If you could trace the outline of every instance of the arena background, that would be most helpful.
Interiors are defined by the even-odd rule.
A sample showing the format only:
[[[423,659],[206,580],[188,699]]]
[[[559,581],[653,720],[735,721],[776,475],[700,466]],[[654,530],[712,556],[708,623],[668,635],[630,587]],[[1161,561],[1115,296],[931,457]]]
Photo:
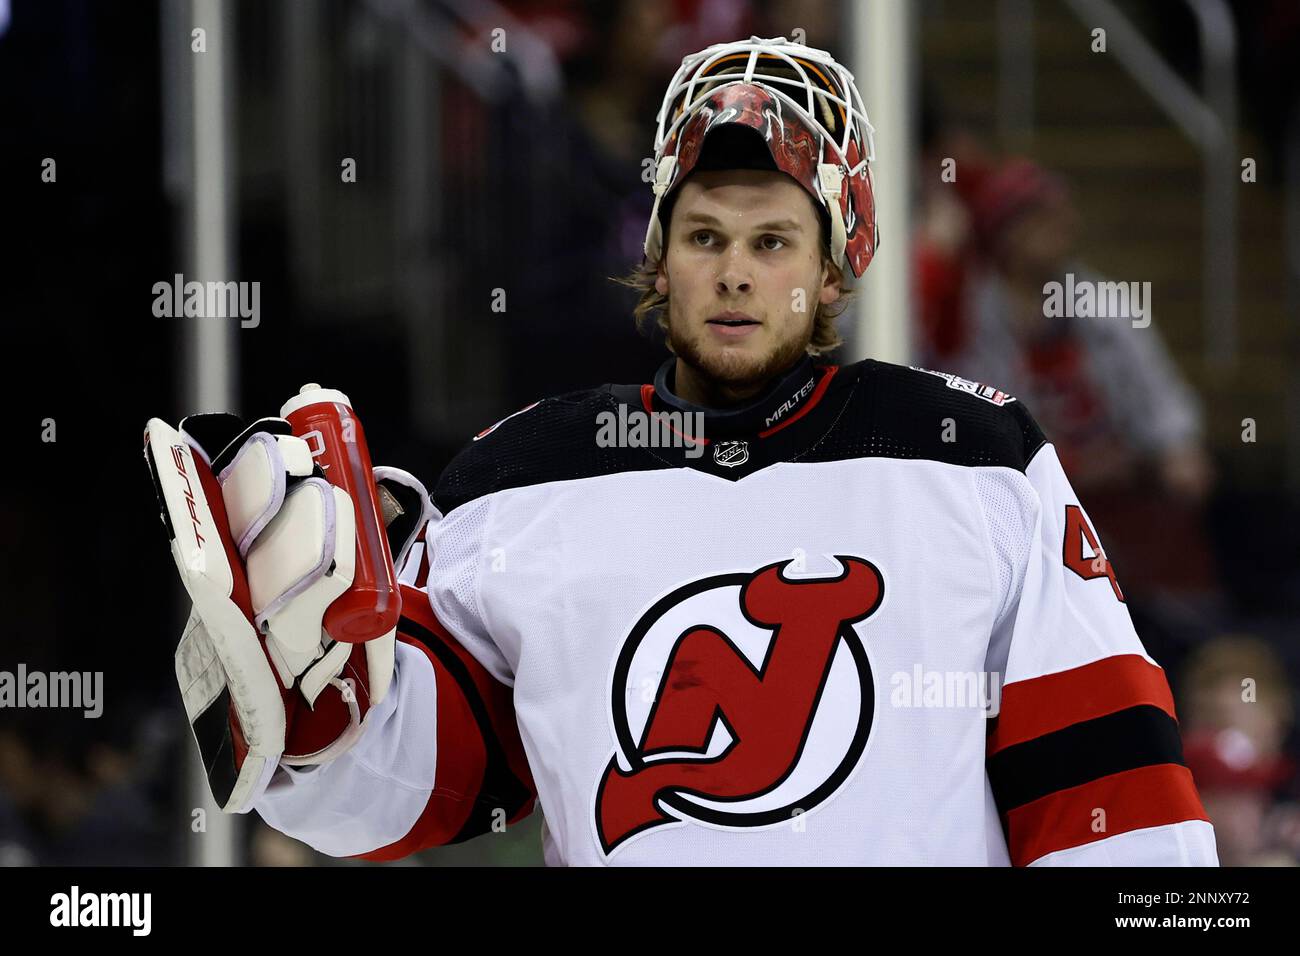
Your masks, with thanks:
[[[648,382],[664,348],[632,328],[633,293],[611,281],[637,263],[652,195],[642,176],[662,89],[683,54],[726,39],[785,35],[828,50],[854,71],[878,136],[882,250],[846,317],[840,363],[869,355],[981,376],[977,290],[999,282],[997,250],[1034,182],[1051,211],[1037,226],[1102,276],[1151,285],[1152,325],[1119,332],[1142,345],[1147,364],[1095,363],[1085,375],[1068,347],[1022,355],[1041,388],[1074,383],[1034,413],[1079,469],[1070,471],[1122,580],[1140,635],[1175,687],[1189,761],[1216,826],[1223,863],[1294,866],[1300,859],[1294,692],[1300,669],[1300,70],[1300,10],[1293,0],[931,0],[927,2],[464,0],[160,0],[0,0],[0,170],[6,418],[14,428],[3,475],[0,670],[103,672],[104,714],[18,709],[0,711],[0,861],[7,865],[228,863],[339,865],[245,817],[222,817],[199,789],[170,659],[186,612],[139,451],[144,421],[224,405],[251,416],[270,414],[306,380],[340,387],[353,397],[376,461],[406,467],[429,483],[468,436],[532,400],[604,381]],[[260,283],[259,321],[155,317],[152,288],[176,275]],[[410,858],[409,865],[540,864],[539,815],[522,827]],[[1112,396],[1139,396],[1117,406],[1141,424],[1167,405],[1192,422],[1173,446],[1118,421]]]

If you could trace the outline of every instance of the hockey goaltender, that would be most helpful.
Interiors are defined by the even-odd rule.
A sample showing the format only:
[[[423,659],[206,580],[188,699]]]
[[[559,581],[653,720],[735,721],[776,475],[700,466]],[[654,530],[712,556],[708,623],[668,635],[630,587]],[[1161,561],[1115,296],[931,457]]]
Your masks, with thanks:
[[[395,630],[360,643],[335,643],[321,613],[349,583],[358,528],[350,499],[322,477],[309,444],[283,420],[194,415],[176,429],[150,422],[151,458],[193,610],[175,657],[183,696],[217,804],[229,812],[256,810],[268,824],[328,854],[387,860],[502,829],[541,809],[546,862],[558,865],[1216,865],[1215,836],[1183,759],[1170,687],[1135,632],[1118,579],[1050,444],[1022,403],[993,386],[870,359],[842,367],[826,363],[848,272],[861,277],[878,244],[870,170],[873,134],[851,75],[824,52],[773,38],[714,45],[683,60],[656,120],[654,199],[643,264],[627,279],[641,291],[636,320],[662,322],[672,354],[647,385],[610,385],[540,401],[479,434],[440,474],[431,497],[410,473],[375,468],[402,600]],[[598,416],[677,413],[704,423],[684,448],[596,442]],[[992,677],[1000,688],[999,706],[929,694],[929,687],[984,686]],[[897,674],[921,676],[906,700],[891,692]]]

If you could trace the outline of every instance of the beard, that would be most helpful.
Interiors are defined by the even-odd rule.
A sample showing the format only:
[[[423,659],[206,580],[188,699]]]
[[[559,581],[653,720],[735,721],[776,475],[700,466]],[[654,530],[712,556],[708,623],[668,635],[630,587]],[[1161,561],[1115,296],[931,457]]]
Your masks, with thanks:
[[[815,320],[800,334],[775,344],[762,354],[739,354],[732,350],[709,349],[702,346],[703,330],[692,333],[684,329],[675,316],[670,302],[667,344],[671,351],[704,379],[716,387],[732,391],[752,390],[766,384],[790,367],[804,354],[811,341]]]

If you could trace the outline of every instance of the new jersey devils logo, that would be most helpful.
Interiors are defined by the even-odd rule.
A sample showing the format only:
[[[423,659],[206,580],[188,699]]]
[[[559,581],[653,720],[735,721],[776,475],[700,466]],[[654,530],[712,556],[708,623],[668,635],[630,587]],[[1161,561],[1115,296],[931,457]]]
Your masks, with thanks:
[[[599,780],[595,796],[595,831],[604,852],[610,856],[626,841],[651,829],[687,819],[722,828],[760,827],[785,822],[825,801],[848,779],[866,747],[874,708],[873,682],[867,654],[853,626],[878,610],[884,597],[884,581],[877,567],[860,557],[836,556],[842,572],[836,577],[786,577],[789,560],[749,573],[722,574],[687,584],[661,599],[641,617],[620,649],[613,677],[612,720],[618,748]]]

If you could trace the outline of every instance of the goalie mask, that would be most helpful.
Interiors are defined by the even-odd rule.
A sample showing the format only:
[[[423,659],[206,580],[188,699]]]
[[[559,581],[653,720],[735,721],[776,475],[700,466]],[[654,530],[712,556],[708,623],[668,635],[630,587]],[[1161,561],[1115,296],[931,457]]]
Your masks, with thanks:
[[[643,248],[651,263],[661,259],[666,228],[676,189],[694,169],[760,168],[782,171],[800,183],[813,198],[829,237],[832,261],[860,278],[879,244],[869,163],[874,159],[873,131],[850,73],[823,51],[777,39],[751,38],[747,41],[719,44],[686,57],[670,83],[657,117],[655,200]]]

